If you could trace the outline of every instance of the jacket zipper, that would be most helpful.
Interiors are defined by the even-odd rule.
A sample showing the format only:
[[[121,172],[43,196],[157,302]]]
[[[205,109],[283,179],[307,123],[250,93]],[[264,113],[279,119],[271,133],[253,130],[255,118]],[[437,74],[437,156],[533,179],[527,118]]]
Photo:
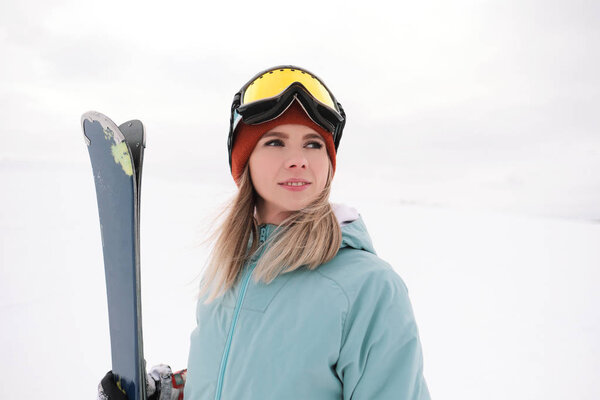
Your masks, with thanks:
[[[215,400],[220,400],[222,392],[223,379],[228,359],[229,353],[234,331],[249,281],[251,275],[256,265],[256,260],[261,257],[264,247],[257,257],[252,259],[253,265],[250,266],[244,277],[242,286],[238,298],[228,336],[221,362],[221,365],[217,385]],[[260,229],[259,245],[263,244],[266,239],[266,235],[267,227],[263,225]]]

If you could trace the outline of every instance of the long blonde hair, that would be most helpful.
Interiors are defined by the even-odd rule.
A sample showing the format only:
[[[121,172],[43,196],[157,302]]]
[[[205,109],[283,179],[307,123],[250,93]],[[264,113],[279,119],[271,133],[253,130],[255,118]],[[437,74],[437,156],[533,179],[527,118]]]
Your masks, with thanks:
[[[311,271],[330,260],[336,255],[342,240],[341,229],[329,201],[332,177],[332,166],[330,160],[327,180],[324,188],[314,201],[304,208],[294,212],[279,225],[267,241],[262,246],[266,247],[253,272],[255,282],[261,280],[267,285],[280,274],[291,272],[305,265]],[[239,179],[239,189],[237,194],[218,216],[226,215],[224,219],[207,241],[214,242],[200,285],[200,295],[210,293],[203,304],[207,304],[223,294],[236,283],[245,264],[260,250],[258,242],[258,224],[254,215],[258,195],[252,183],[247,163]]]

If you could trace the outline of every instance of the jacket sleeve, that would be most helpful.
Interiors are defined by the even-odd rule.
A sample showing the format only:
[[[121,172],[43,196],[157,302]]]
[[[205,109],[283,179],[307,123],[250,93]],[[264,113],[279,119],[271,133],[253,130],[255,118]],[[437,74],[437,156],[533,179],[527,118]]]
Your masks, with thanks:
[[[406,286],[398,274],[390,268],[369,275],[353,293],[348,293],[350,304],[342,329],[342,338],[339,357],[335,370],[342,381],[344,400],[390,399],[409,400],[422,400],[431,399],[423,374],[423,360],[420,340]]]

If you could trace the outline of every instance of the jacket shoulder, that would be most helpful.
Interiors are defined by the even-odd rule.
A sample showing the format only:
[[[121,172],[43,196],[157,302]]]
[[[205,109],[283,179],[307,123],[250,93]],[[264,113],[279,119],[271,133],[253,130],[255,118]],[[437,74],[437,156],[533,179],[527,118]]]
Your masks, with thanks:
[[[341,248],[333,259],[317,268],[316,271],[324,277],[329,279],[337,284],[346,296],[350,306],[360,296],[364,296],[370,292],[376,295],[381,289],[391,286],[407,295],[408,290],[403,280],[393,268],[390,264],[375,254],[367,251],[351,248]]]
[[[430,398],[427,386],[423,376],[423,359],[419,334],[406,286],[401,278],[389,264],[374,254],[367,251],[355,249],[341,249],[331,262],[323,265],[320,274],[336,281],[348,299],[349,307],[343,316],[341,341],[339,356],[336,362],[336,373],[343,382],[343,399],[398,398],[416,400],[424,400]]]

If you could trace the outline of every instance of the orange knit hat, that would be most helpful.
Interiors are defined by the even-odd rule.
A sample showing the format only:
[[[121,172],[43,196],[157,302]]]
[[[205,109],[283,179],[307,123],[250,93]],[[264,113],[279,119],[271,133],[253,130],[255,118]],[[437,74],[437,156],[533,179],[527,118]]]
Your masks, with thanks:
[[[280,125],[287,124],[299,124],[307,126],[313,129],[322,136],[326,144],[327,151],[332,164],[333,173],[335,172],[336,160],[336,153],[332,133],[327,131],[319,125],[312,121],[299,102],[295,99],[285,112],[273,120],[254,125],[248,125],[241,120],[236,128],[235,141],[232,151],[232,166],[231,170],[233,178],[239,187],[238,180],[245,167],[254,148],[264,133]]]

